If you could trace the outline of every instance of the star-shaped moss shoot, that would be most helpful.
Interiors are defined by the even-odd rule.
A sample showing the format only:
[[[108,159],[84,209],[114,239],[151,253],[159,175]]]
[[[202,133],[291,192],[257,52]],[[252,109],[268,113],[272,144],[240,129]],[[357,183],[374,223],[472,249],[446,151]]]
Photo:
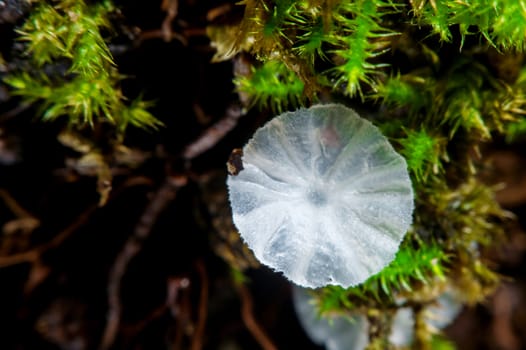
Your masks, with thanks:
[[[243,170],[237,175],[227,178],[234,222],[244,240],[262,263],[282,273],[297,285],[314,288],[331,284],[345,287],[357,285],[381,270],[394,259],[400,243],[412,221],[413,203],[413,192],[405,161],[376,127],[350,109],[338,104],[327,104],[281,114],[259,129],[243,150]]]

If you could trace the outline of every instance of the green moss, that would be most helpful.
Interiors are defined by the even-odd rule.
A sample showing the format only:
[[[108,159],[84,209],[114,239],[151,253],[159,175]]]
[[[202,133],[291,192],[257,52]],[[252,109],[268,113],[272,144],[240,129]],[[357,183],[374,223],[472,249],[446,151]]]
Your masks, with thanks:
[[[431,342],[430,346],[431,350],[455,350],[456,348],[455,344],[441,335],[434,335],[431,340]]]
[[[100,205],[105,204],[111,189],[112,173],[109,162],[114,156],[105,154],[117,150],[122,143],[129,125],[151,131],[163,125],[147,109],[152,105],[138,98],[129,102],[123,95],[120,86],[121,77],[114,62],[106,40],[101,33],[111,31],[109,16],[114,9],[112,2],[105,0],[91,5],[81,0],[50,0],[37,3],[24,23],[18,31],[20,41],[24,42],[30,69],[11,73],[4,81],[11,86],[13,95],[21,96],[27,103],[38,105],[41,120],[46,122],[63,121],[68,130],[92,130],[95,135],[102,125],[111,125],[113,140],[104,140],[109,146],[104,152],[96,144],[84,157],[95,163],[94,167],[97,178],[97,189],[100,195]],[[63,65],[67,67],[66,74],[55,68]]]
[[[61,61],[68,62],[68,73],[65,77],[58,74],[51,76],[38,73],[30,74],[26,72],[15,73],[6,78],[6,82],[14,88],[13,93],[21,96],[30,103],[40,103],[42,120],[53,121],[59,118],[66,118],[69,125],[81,128],[87,125],[93,127],[98,123],[112,123],[122,135],[128,125],[154,130],[162,124],[145,109],[148,104],[138,100],[128,104],[119,87],[120,77],[107,44],[100,31],[112,29],[107,17],[114,7],[109,0],[93,5],[88,5],[83,1],[57,0],[48,2],[44,1],[38,3],[19,31],[21,41],[26,43],[26,53],[37,71],[45,65]]]
[[[269,60],[259,67],[252,67],[251,76],[240,76],[235,79],[235,83],[239,92],[247,94],[252,104],[256,104],[261,108],[270,108],[275,112],[280,112],[289,107],[296,107],[304,102],[304,84],[297,76],[294,72],[290,70],[281,61]]]
[[[322,0],[296,1],[246,0],[244,20],[234,30],[212,38],[220,49],[217,57],[228,58],[241,51],[254,55],[261,64],[247,77],[236,77],[238,90],[248,95],[253,106],[276,111],[318,100],[337,100],[351,104],[361,103],[360,107],[372,112],[374,121],[405,158],[413,180],[416,207],[413,227],[392,264],[359,286],[351,288],[328,287],[316,292],[321,312],[349,310],[367,315],[372,309],[380,312],[398,307],[393,301],[398,295],[413,301],[417,309],[422,300],[433,300],[445,286],[457,290],[459,300],[473,304],[484,299],[498,285],[499,277],[481,256],[481,247],[497,245],[505,239],[504,226],[509,216],[495,201],[493,190],[476,179],[478,168],[482,166],[480,148],[494,138],[505,137],[510,143],[526,135],[526,70],[523,56],[526,25],[526,13],[521,4],[509,0],[460,2],[451,0],[426,1],[416,0],[411,2],[371,0],[347,1]],[[426,348],[449,348],[448,342],[435,341],[425,333]],[[509,62],[505,58],[512,53],[518,58]]]
[[[504,86],[498,98],[494,103],[490,105],[492,113],[497,115],[511,122],[505,124],[503,132],[508,143],[520,140],[520,141],[524,140],[526,133],[526,68],[522,67],[514,84],[510,86]]]
[[[373,96],[376,100],[380,100],[386,105],[398,108],[407,107],[413,114],[429,105],[430,96],[426,92],[426,84],[430,83],[429,79],[425,79],[421,77],[402,76],[398,73],[397,76],[388,79],[377,87],[377,91]]]
[[[461,44],[463,44],[466,36],[479,34],[486,39],[488,43],[500,49],[524,51],[525,38],[523,34],[526,29],[526,10],[520,2],[501,0],[490,2],[486,0],[479,0],[467,2],[460,2],[445,0],[431,2],[419,1],[411,2],[413,9],[417,15],[415,23],[431,25],[433,33],[438,35],[442,41],[449,42],[453,40],[452,27],[458,25],[461,36]]]
[[[419,130],[405,130],[407,137],[399,140],[400,144],[403,146],[401,153],[406,159],[409,170],[417,181],[425,181],[430,174],[437,173],[442,170],[442,166],[440,158],[441,154],[441,143],[443,144],[442,140],[433,135],[429,132],[423,129]]]
[[[375,83],[372,73],[386,65],[381,63],[372,63],[371,59],[381,54],[384,50],[388,42],[383,39],[395,33],[381,26],[382,9],[390,4],[371,0],[363,0],[350,3],[343,2],[336,12],[335,17],[339,29],[338,36],[341,48],[337,49],[333,52],[341,58],[342,63],[330,70],[336,77],[335,86],[343,85],[343,91],[351,97],[362,93],[361,82],[373,87]]]
[[[526,134],[526,118],[521,118],[516,121],[516,122],[508,124],[508,126],[505,132],[506,136],[506,140],[509,144],[510,143],[517,141],[522,141],[524,138]]]
[[[322,289],[317,295],[319,300],[318,306],[321,314],[332,311],[339,310],[343,308],[352,309],[365,305],[371,305],[375,303],[386,306],[392,305],[394,301],[393,296],[402,291],[412,292],[414,284],[425,284],[436,279],[445,279],[447,262],[449,257],[438,243],[413,242],[408,238],[402,245],[393,262],[377,274],[371,277],[361,285],[345,289],[339,286],[329,286]]]
[[[416,304],[436,297],[436,291],[445,286],[456,288],[462,302],[473,303],[483,300],[497,285],[499,277],[481,256],[482,247],[500,244],[505,238],[503,225],[510,217],[496,202],[491,188],[477,180],[476,173],[481,164],[480,147],[494,138],[504,137],[508,142],[522,139],[526,133],[526,69],[524,65],[526,14],[523,4],[509,0],[459,2],[454,0],[425,1],[337,0],[243,0],[244,16],[238,24],[212,26],[208,31],[217,51],[214,60],[227,60],[242,52],[256,62],[247,75],[235,77],[236,89],[250,108],[268,109],[276,113],[320,100],[357,104],[368,112],[407,161],[416,193],[414,224],[393,262],[381,272],[354,288],[327,287],[317,292],[321,312],[353,310],[367,315],[397,308],[396,298],[402,296]],[[15,94],[40,107],[41,119],[45,121],[63,120],[71,128],[96,128],[101,124],[112,125],[121,141],[129,126],[153,130],[162,124],[148,111],[151,104],[140,99],[127,100],[120,89],[120,76],[103,33],[113,33],[109,15],[115,10],[110,1],[91,2],[67,0],[38,1],[18,32],[32,69],[12,74],[5,79]],[[42,74],[43,68],[58,64],[66,64],[66,74]],[[431,348],[448,349],[449,344],[429,338]],[[512,52],[520,58],[510,64],[502,60]],[[99,177],[105,179],[112,176],[106,163]],[[371,343],[384,345],[385,334]]]
[[[294,52],[304,59],[308,63],[313,66],[317,58],[327,60],[324,48],[325,43],[334,43],[334,39],[328,33],[326,26],[321,17],[310,19],[313,23],[306,30],[306,32],[298,36],[298,41],[294,48]]]

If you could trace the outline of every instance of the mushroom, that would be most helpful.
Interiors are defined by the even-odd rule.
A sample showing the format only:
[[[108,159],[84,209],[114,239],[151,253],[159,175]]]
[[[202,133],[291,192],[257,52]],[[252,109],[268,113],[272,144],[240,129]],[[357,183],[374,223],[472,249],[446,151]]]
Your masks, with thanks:
[[[369,342],[370,323],[366,316],[358,311],[344,312],[343,311],[320,315],[316,301],[311,290],[295,286],[292,291],[293,302],[298,319],[305,332],[313,342],[319,345],[324,345],[327,350],[364,350]],[[452,290],[446,290],[432,303],[427,304],[424,308],[424,316],[423,320],[433,332],[438,332],[453,322],[462,310],[462,304],[456,300]],[[388,338],[389,343],[393,346],[407,348],[415,342],[415,314],[411,307],[399,307],[394,315]]]
[[[400,243],[412,221],[413,193],[405,159],[396,152],[377,127],[347,107],[337,104],[324,104],[281,114],[256,131],[253,137],[243,149],[242,170],[236,175],[230,175],[227,181],[234,222],[241,235],[260,262],[280,272],[297,285],[313,288],[329,285],[354,286],[380,271],[393,260]]]

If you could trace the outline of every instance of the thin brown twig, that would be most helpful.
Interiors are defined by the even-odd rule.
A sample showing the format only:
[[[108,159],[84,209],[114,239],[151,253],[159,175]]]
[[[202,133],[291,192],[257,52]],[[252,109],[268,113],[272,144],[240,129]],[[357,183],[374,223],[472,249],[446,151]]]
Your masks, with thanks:
[[[229,12],[232,10],[233,6],[231,3],[225,3],[209,10],[207,13],[206,18],[208,22],[212,22],[218,18],[219,17],[224,16]]]
[[[123,326],[122,331],[128,335],[132,335],[136,334],[140,332],[149,324],[155,320],[163,316],[167,312],[167,307],[165,303],[157,307],[152,311],[146,317],[135,324],[131,325]]]
[[[174,318],[177,318],[179,313],[178,302],[180,293],[190,287],[190,280],[186,277],[173,277],[168,279],[167,284],[167,295],[165,303]]]
[[[29,263],[33,263],[37,261],[43,253],[51,249],[59,246],[72,234],[85,224],[94,213],[100,208],[97,204],[90,207],[77,217],[74,222],[73,222],[58,234],[50,241],[43,244],[28,251],[4,257],[0,256],[0,268],[27,262]],[[122,185],[118,190],[113,193],[112,198],[119,195],[125,188],[138,185],[149,184],[151,180],[141,177],[133,178]]]
[[[0,257],[0,268],[1,268],[27,262],[35,262],[39,257],[41,253],[39,247],[29,251],[21,253],[14,254],[9,256],[5,256]]]
[[[14,214],[19,218],[34,218],[36,219],[33,215],[24,208],[13,198],[9,192],[1,188],[0,189],[0,196],[3,200],[6,205],[11,211]]]
[[[253,315],[253,303],[251,295],[249,291],[246,286],[241,283],[236,284],[236,288],[241,300],[241,313],[244,324],[255,339],[260,345],[264,350],[277,350],[277,348],[270,339],[264,331],[262,327],[258,324]]]
[[[188,45],[188,41],[185,36],[173,31],[172,27],[172,23],[173,23],[178,14],[178,0],[163,0],[161,5],[161,9],[167,13],[161,25],[161,29],[155,29],[142,32],[137,39],[134,46],[140,46],[142,42],[146,40],[158,38],[162,38],[165,42],[169,42],[175,39],[182,43],[184,46]]]
[[[26,262],[30,262],[32,263],[36,262],[43,253],[58,246],[72,234],[85,224],[94,212],[99,208],[98,205],[94,205],[83,212],[80,216],[76,218],[74,222],[67,227],[57,235],[50,241],[28,251],[4,257],[0,257],[0,268]]]
[[[201,283],[200,292],[198,312],[198,316],[195,329],[192,338],[190,350],[198,350],[202,349],[202,342],[204,335],[207,316],[208,289],[209,288],[208,284],[209,284],[207,275],[204,263],[201,261],[196,262],[196,268],[200,278],[200,285]]]
[[[170,312],[174,318],[177,318],[179,313],[178,308],[178,303],[181,292],[189,288],[190,284],[190,280],[186,277],[169,277],[167,281],[167,290],[165,302],[158,306],[143,319],[137,323],[132,325],[123,325],[121,329],[124,334],[129,335],[134,335],[140,332],[149,324],[155,320],[160,318],[168,312]]]
[[[20,104],[16,107],[0,115],[0,123],[2,123],[8,121],[8,120],[13,118],[29,109],[33,104],[34,103],[29,103],[25,102]]]
[[[166,305],[170,311],[173,318],[177,320],[177,325],[175,329],[175,334],[172,340],[171,350],[178,350],[182,348],[183,338],[185,333],[184,329],[188,326],[190,318],[189,314],[189,310],[184,304],[186,299],[184,295],[185,291],[190,287],[190,279],[186,277],[173,277],[168,279]]]
[[[185,36],[175,32],[171,32],[170,35],[169,40],[166,40],[166,33],[161,29],[153,29],[155,30],[150,30],[142,32],[137,39],[134,44],[137,47],[141,45],[143,41],[154,39],[161,38],[166,41],[177,40],[185,46],[188,45],[188,41]]]
[[[172,23],[177,16],[178,12],[178,0],[163,0],[161,6],[162,10],[166,11],[166,16],[162,23],[161,28],[163,35],[165,41],[170,41],[173,35],[172,27]]]
[[[193,159],[212,148],[229,132],[237,125],[238,121],[243,115],[242,109],[239,106],[233,105],[227,109],[226,114],[223,118],[204,131],[204,133],[193,142],[186,147],[182,155],[184,159],[189,160]]]
[[[132,236],[128,238],[119,254],[118,254],[109,274],[108,287],[108,308],[106,325],[99,348],[103,350],[109,349],[115,341],[120,323],[122,307],[120,297],[121,282],[130,261],[139,253],[142,248],[143,242],[148,238],[157,219],[162,212],[170,202],[174,200],[178,189],[186,184],[187,180],[185,176],[169,176],[163,184],[159,188],[141,216]]]
[[[11,211],[16,217],[16,219],[13,219],[3,224],[2,228],[3,234],[9,234],[15,232],[23,232],[26,236],[33,232],[36,228],[40,226],[40,220],[38,219],[23,207],[19,204],[17,200],[6,190],[0,188],[0,197]]]

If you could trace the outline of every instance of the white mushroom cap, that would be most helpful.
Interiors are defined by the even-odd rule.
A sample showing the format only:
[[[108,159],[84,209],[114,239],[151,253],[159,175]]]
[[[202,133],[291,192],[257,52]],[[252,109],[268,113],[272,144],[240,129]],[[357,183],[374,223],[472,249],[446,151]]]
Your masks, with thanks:
[[[309,290],[295,286],[292,291],[294,307],[299,320],[305,332],[314,343],[325,346],[327,350],[364,350],[369,342],[369,333],[370,323],[364,315],[359,313],[334,313],[321,316],[315,301]],[[453,296],[452,291],[446,291],[436,299],[436,303],[425,307],[424,322],[439,331],[449,325],[460,313],[462,306]],[[403,307],[398,309],[394,315],[388,339],[391,345],[398,347],[409,347],[413,344],[415,336],[414,332],[415,318],[413,309],[409,307]]]
[[[313,297],[308,290],[300,287],[294,287],[292,290],[293,302],[297,317],[303,329],[308,336],[315,344],[325,346],[326,350],[364,350],[367,346],[369,342],[369,323],[366,317],[360,314],[346,315],[342,314],[320,315],[317,306]]]
[[[228,176],[228,184],[234,222],[241,235],[260,261],[283,274],[297,285],[314,288],[332,284],[348,287],[359,284],[378,272],[393,260],[402,239],[412,221],[413,203],[413,192],[405,161],[376,127],[343,105],[327,104],[285,113],[275,118],[258,130],[243,150],[243,170],[236,176]]]

